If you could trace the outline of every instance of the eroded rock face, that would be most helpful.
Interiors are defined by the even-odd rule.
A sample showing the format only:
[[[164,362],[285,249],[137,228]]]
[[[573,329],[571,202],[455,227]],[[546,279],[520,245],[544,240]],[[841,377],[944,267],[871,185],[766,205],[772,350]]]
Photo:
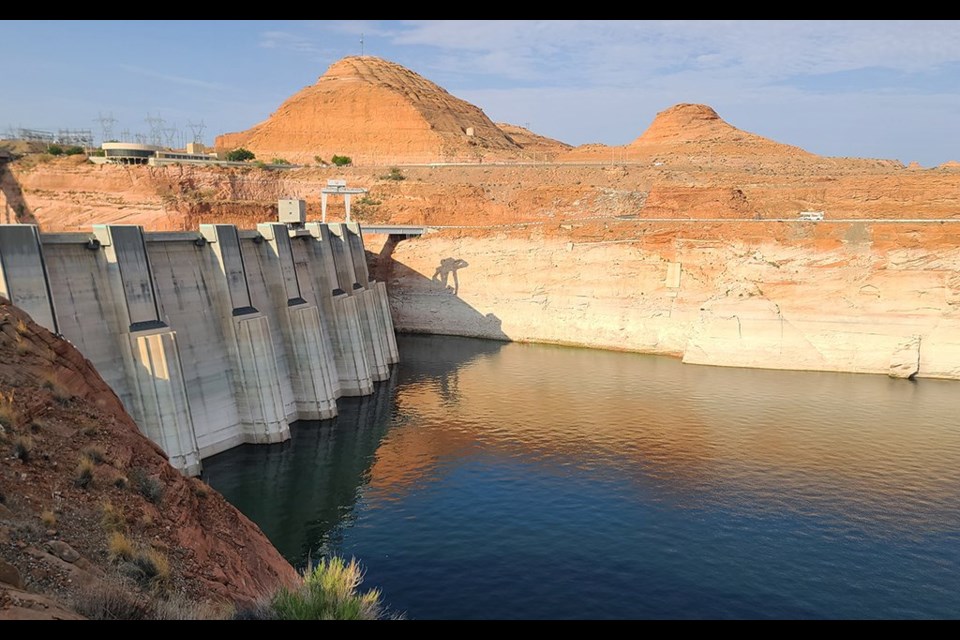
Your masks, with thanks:
[[[677,356],[692,364],[799,370],[840,371],[960,379],[960,256],[953,233],[936,225],[906,229],[890,224],[718,223],[583,223],[566,230],[539,231],[531,241],[531,231],[503,230],[495,237],[477,238],[466,232],[447,232],[397,244],[389,258],[376,259],[377,276],[388,283],[397,330],[579,345]],[[443,265],[458,265],[456,290],[443,281]]]
[[[347,57],[333,64],[314,86],[307,87],[287,100],[267,120],[244,132],[220,135],[215,142],[219,149],[248,148],[264,160],[278,155],[291,161],[313,163],[315,155],[329,161],[334,154],[350,156],[355,162],[369,162],[389,158],[388,163],[435,162],[445,160],[478,160],[482,157],[516,157],[522,149],[493,123],[479,108],[452,95],[434,83],[402,66],[373,56]]]
[[[922,340],[921,336],[916,335],[898,344],[891,357],[889,375],[892,378],[903,379],[914,379],[920,372],[921,348]]]

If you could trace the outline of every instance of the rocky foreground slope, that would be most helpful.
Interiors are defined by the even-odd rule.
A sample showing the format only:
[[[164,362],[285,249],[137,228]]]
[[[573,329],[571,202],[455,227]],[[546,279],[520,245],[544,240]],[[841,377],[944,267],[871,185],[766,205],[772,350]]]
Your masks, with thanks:
[[[221,616],[235,604],[249,604],[281,587],[296,584],[296,573],[254,524],[202,481],[185,478],[171,468],[161,450],[140,433],[118,399],[89,363],[73,346],[32,322],[29,317],[0,297],[0,619],[99,617],[121,608],[126,617],[184,617],[200,611]]]

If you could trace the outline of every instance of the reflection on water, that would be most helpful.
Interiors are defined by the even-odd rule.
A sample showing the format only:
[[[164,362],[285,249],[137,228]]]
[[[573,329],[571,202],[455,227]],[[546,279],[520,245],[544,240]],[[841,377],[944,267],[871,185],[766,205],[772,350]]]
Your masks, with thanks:
[[[337,421],[297,426],[292,443],[274,447],[243,447],[204,463],[211,483],[260,525],[295,565],[322,552],[355,555],[366,564],[368,583],[383,588],[386,600],[412,617],[955,617],[960,611],[960,431],[954,410],[956,383],[925,380],[915,384],[871,376],[688,367],[668,358],[420,335],[401,339],[401,366],[373,398],[343,401]]]

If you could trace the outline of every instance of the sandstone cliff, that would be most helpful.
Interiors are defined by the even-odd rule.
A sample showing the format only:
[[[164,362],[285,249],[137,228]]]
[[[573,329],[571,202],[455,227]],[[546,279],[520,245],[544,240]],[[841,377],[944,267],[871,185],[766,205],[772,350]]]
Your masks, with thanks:
[[[300,91],[285,102],[265,121],[244,132],[220,135],[215,142],[219,149],[248,148],[264,159],[278,156],[294,162],[313,163],[315,155],[329,161],[332,155],[346,155],[358,162],[400,163],[454,161],[477,161],[484,157],[516,157],[521,149],[477,107],[453,96],[436,84],[397,64],[371,56],[345,58],[333,64],[317,83]]]
[[[960,380],[960,261],[956,225],[924,224],[762,222],[638,222],[586,222],[533,229],[504,229],[489,237],[449,231],[389,246],[373,263],[377,276],[387,282],[397,330],[630,350],[681,357],[687,363],[780,369],[845,371]]]
[[[121,598],[146,617],[167,606],[181,607],[181,614],[201,604],[250,603],[282,585],[294,585],[297,575],[257,527],[202,481],[184,478],[170,467],[163,452],[139,432],[117,397],[75,347],[35,324],[22,312],[0,298],[0,524],[0,618],[72,617],[71,605],[88,615],[97,598]],[[121,533],[131,547],[125,550],[110,538]]]

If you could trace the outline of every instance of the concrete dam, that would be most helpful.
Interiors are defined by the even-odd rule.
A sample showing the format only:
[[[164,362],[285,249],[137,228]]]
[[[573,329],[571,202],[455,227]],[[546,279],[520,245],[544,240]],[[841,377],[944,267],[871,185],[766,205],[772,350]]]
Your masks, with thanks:
[[[145,434],[166,451],[172,465],[189,476],[201,473],[202,459],[244,443],[276,443],[290,439],[290,424],[298,420],[320,420],[335,417],[338,397],[370,395],[376,382],[388,379],[398,354],[385,283],[370,280],[360,225],[307,223],[302,225],[266,223],[244,231],[230,225],[201,225],[198,233],[147,233],[139,226],[97,225],[88,233],[43,234],[34,225],[0,225],[0,293],[30,314],[35,321],[72,342],[93,364],[118,395]]]

